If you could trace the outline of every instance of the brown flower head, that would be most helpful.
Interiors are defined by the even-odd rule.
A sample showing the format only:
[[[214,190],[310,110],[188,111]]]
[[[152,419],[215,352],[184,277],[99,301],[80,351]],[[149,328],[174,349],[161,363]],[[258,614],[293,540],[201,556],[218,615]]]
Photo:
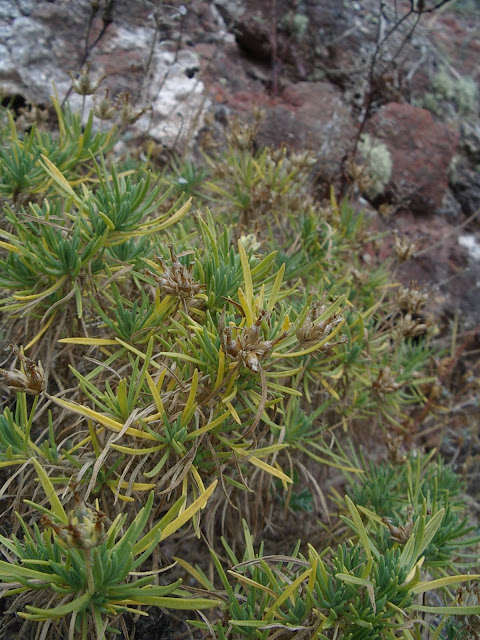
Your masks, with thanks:
[[[21,352],[17,346],[11,345],[11,349],[19,359],[21,364],[21,369],[8,370],[0,368],[0,373],[4,378],[9,388],[13,391],[29,393],[33,395],[37,395],[44,391],[46,387],[45,373],[40,361],[36,363]]]
[[[400,262],[404,262],[410,259],[414,254],[417,248],[416,244],[411,242],[405,237],[401,237],[394,231],[394,239],[393,250],[396,257]]]
[[[426,305],[428,298],[428,294],[420,290],[417,283],[412,280],[408,288],[400,287],[398,294],[398,304],[399,308],[411,313],[417,313]]]
[[[389,366],[386,366],[381,368],[377,377],[372,383],[372,387],[375,392],[381,394],[386,394],[393,393],[399,390],[401,386],[401,384],[397,382]]]
[[[327,310],[327,306],[319,303],[314,303],[310,310],[307,318],[303,324],[296,332],[296,336],[301,345],[307,347],[321,341],[332,333],[332,332],[344,319],[341,314],[336,314],[329,318],[323,321],[318,321],[318,318]],[[321,348],[322,351],[326,351],[337,345],[345,343],[349,340],[346,335],[342,334],[338,342],[326,342]]]
[[[224,348],[227,354],[234,359],[241,361],[245,366],[255,373],[259,371],[261,367],[261,360],[265,358],[279,342],[286,337],[287,331],[282,332],[275,340],[264,340],[262,337],[261,325],[263,320],[267,315],[265,311],[261,310],[254,324],[249,327],[236,328],[236,338],[234,339],[232,333],[232,327],[227,327],[223,329],[223,336]]]
[[[167,265],[165,261],[159,257],[157,258],[164,272],[161,276],[147,269],[146,273],[154,278],[163,294],[173,296],[185,300],[192,299],[204,289],[205,285],[199,283],[194,280],[191,272],[193,264],[187,268],[181,263],[170,245],[169,247],[171,258],[171,265]]]

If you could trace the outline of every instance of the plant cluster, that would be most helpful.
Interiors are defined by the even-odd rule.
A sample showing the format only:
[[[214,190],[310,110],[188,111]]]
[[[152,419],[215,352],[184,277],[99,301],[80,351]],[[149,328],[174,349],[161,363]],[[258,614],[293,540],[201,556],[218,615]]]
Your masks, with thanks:
[[[114,132],[94,133],[92,115],[82,128],[80,117],[55,103],[59,135],[32,130],[19,136],[13,116],[5,110],[1,164],[2,223],[0,233],[0,308],[4,318],[5,344],[12,344],[0,372],[12,396],[0,417],[0,498],[3,504],[0,575],[4,595],[14,598],[12,606],[35,638],[109,638],[125,626],[125,615],[141,616],[149,606],[201,612],[190,628],[204,637],[245,638],[420,638],[423,627],[439,638],[443,628],[417,614],[476,616],[479,606],[462,606],[451,585],[479,578],[465,573],[475,565],[463,551],[474,545],[453,473],[427,459],[395,455],[389,465],[368,466],[356,453],[346,454],[340,441],[362,432],[377,439],[406,437],[434,405],[440,392],[432,352],[432,327],[423,312],[427,297],[414,283],[403,289],[394,282],[390,263],[370,265],[361,258],[380,238],[368,232],[368,219],[332,193],[328,206],[321,208],[309,192],[310,154],[291,155],[285,150],[253,150],[253,130],[237,122],[232,124],[225,152],[206,157],[207,169],[178,161],[165,173],[129,158],[113,159]],[[253,539],[283,514],[319,503],[329,509],[318,479],[325,469],[340,469],[348,486],[346,499],[332,491],[342,517],[321,526],[325,548],[296,546],[290,557],[255,552]],[[191,555],[164,567],[162,540],[175,534],[179,549],[186,536],[205,537],[211,549],[216,578]],[[445,606],[420,605],[416,595],[440,588]],[[406,260],[414,249],[396,238],[398,260]],[[335,551],[325,541],[338,534]],[[225,573],[221,556],[233,566]],[[221,552],[218,530],[225,535]]]

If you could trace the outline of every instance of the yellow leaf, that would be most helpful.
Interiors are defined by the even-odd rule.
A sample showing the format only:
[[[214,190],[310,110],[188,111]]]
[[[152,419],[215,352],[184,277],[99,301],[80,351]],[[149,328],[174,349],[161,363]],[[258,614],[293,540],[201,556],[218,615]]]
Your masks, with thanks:
[[[190,468],[190,471],[196,483],[199,490],[200,494],[203,494],[205,491],[205,487],[201,478],[196,468],[192,465]],[[205,506],[205,504],[202,508],[202,510]]]
[[[125,453],[129,455],[145,455],[158,452],[164,449],[168,445],[162,444],[157,446],[146,448],[135,448],[123,446],[122,445],[112,444],[111,447],[116,450],[122,453]]]
[[[34,466],[41,484],[48,500],[49,500],[52,511],[58,519],[60,521],[66,524],[68,523],[68,518],[64,509],[46,472],[41,465],[34,457],[30,459]]]
[[[232,570],[227,570],[227,572],[238,580],[238,581],[243,583],[250,587],[254,587],[255,588],[260,589],[274,598],[278,596],[274,591],[263,585],[255,581]]]
[[[146,380],[155,403],[158,412],[162,417],[164,410],[163,403],[159,392],[167,370],[165,368],[160,375],[158,386],[157,386],[148,372],[146,372]]]
[[[22,251],[12,244],[1,241],[0,242],[0,247],[6,249],[7,251],[14,252],[20,254],[22,254]]]
[[[278,391],[282,393],[286,393],[290,395],[298,397],[302,397],[303,395],[300,391],[281,385],[275,383],[269,382],[268,387],[270,389]]]
[[[290,330],[290,326],[291,326],[290,320],[288,314],[285,314],[284,319],[282,325],[282,331],[287,332]]]
[[[109,486],[109,488],[115,496],[117,498],[123,502],[128,502],[130,503],[135,502],[135,498],[118,493],[117,489],[113,486]]]
[[[229,409],[232,416],[237,423],[237,424],[241,425],[243,423],[242,422],[237,412],[233,406],[230,402],[225,402],[226,405]]]
[[[231,447],[234,452],[242,457],[248,458],[248,462],[287,483],[293,483],[292,479],[290,478],[280,470],[266,463],[255,456],[250,455],[247,451],[235,447]]]
[[[215,480],[202,495],[198,498],[178,516],[171,522],[166,525],[164,529],[160,532],[158,523],[142,538],[134,545],[133,552],[136,556],[146,550],[151,543],[156,539],[163,540],[177,531],[182,526],[192,518],[194,514],[202,508],[206,503],[215,489],[219,480]]]
[[[335,194],[334,187],[335,186],[331,185],[330,190],[330,206],[333,214],[337,217],[339,216],[339,210],[338,205]]]
[[[253,303],[253,285],[251,273],[247,255],[246,254],[243,244],[239,238],[238,243],[238,248],[240,256],[244,280],[245,288],[245,295],[248,308],[252,309]]]
[[[49,318],[45,324],[30,341],[24,348],[24,351],[26,351],[35,344],[48,329],[56,316],[56,312],[52,313]]]
[[[239,300],[245,315],[246,323],[247,327],[252,326],[254,322],[252,306],[248,302],[248,300],[240,287],[238,293]]]
[[[312,572],[312,568],[309,568],[303,573],[293,582],[286,588],[273,604],[264,614],[265,620],[271,615],[273,611],[278,610],[285,601],[292,595],[302,582],[309,578]]]
[[[41,154],[43,162],[39,162],[45,170],[53,179],[56,184],[74,200],[76,206],[80,206],[80,201],[78,197],[73,190],[69,182],[68,181],[59,170],[45,155]]]
[[[230,410],[221,415],[210,423],[190,433],[185,437],[185,441],[191,440],[196,438],[204,433],[208,432],[222,423],[232,414]]]
[[[196,512],[204,507],[217,486],[218,480],[215,480],[201,496],[185,509],[185,511],[174,520],[168,524],[162,532],[161,540],[163,540],[174,533],[193,516]]]
[[[282,283],[285,270],[285,263],[283,263],[278,272],[274,282],[267,307],[267,312],[271,312],[273,309],[277,300],[278,295]]]
[[[321,383],[325,388],[336,400],[340,400],[340,398],[338,394],[328,383],[324,378],[320,376],[316,376],[320,381]]]
[[[119,432],[123,430],[124,425],[110,417],[99,413],[89,408],[71,401],[67,401],[57,397],[49,396],[50,399],[57,404],[73,412],[95,420],[104,426],[114,431]],[[126,434],[148,440],[156,440],[156,438],[147,432],[144,432],[135,428],[129,427],[123,432]]]
[[[60,288],[61,288],[69,276],[65,275],[58,280],[50,287],[46,289],[39,293],[26,295],[14,294],[13,298],[17,300],[26,301],[38,299],[46,297]]]
[[[148,483],[144,483],[134,482],[131,487],[134,491],[142,491],[154,489],[156,486],[156,484]],[[125,481],[111,480],[107,480],[106,484],[110,487],[125,489],[129,489],[129,482]]]
[[[158,231],[165,229],[179,221],[189,210],[192,202],[192,198],[188,198],[190,199],[175,213],[166,218],[159,218],[153,221],[148,222],[138,227],[138,230],[129,234],[132,237],[138,237],[144,235],[149,235]]]
[[[175,358],[196,364],[203,365],[206,364],[200,360],[189,355],[175,352],[160,352],[159,355]],[[156,364],[160,368],[161,365],[152,361],[152,364]]]
[[[222,383],[223,382],[224,374],[225,359],[225,355],[222,349],[220,349],[218,353],[219,357],[217,373],[215,385],[214,390],[218,389]]]
[[[68,344],[73,344],[91,346],[99,346],[114,345],[118,344],[117,340],[113,339],[90,338],[86,337],[73,337],[69,338],[58,339],[58,342]]]
[[[188,422],[196,406],[195,400],[198,384],[198,369],[195,369],[192,378],[191,386],[186,404],[182,413],[182,424]]]
[[[212,590],[212,584],[205,580],[205,578],[189,563],[179,557],[173,556],[173,560],[176,562],[196,580],[200,584],[207,590]]]

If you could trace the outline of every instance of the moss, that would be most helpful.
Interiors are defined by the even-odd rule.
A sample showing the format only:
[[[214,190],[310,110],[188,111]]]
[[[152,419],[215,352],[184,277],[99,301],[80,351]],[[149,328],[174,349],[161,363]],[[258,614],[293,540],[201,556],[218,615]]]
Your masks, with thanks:
[[[442,98],[450,100],[454,98],[455,94],[455,82],[452,76],[447,71],[445,68],[441,68],[433,78],[432,82],[432,86],[436,94]]]
[[[457,87],[456,100],[460,113],[468,114],[477,111],[478,99],[478,88],[473,78],[469,77],[463,77],[458,80]]]
[[[457,75],[453,75],[446,67],[442,67],[432,79],[432,92],[425,95],[422,102],[423,106],[439,116],[444,110],[443,102],[447,101],[453,104],[457,112],[463,115],[468,115],[477,112],[478,98],[478,88],[474,79],[468,76],[464,77]]]
[[[301,42],[303,39],[308,28],[309,22],[308,17],[302,14],[298,13],[288,12],[282,19],[280,23],[281,27],[285,28],[291,33],[297,42]]]
[[[359,150],[364,159],[366,168],[368,172],[370,180],[370,184],[365,195],[372,199],[380,195],[390,180],[392,172],[392,160],[391,155],[386,145],[382,141],[365,133],[361,138],[359,145]]]

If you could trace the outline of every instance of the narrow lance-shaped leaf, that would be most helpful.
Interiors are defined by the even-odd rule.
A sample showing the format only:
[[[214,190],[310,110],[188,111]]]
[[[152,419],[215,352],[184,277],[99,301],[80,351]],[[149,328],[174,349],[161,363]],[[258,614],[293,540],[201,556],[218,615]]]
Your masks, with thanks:
[[[141,539],[134,545],[133,552],[136,554],[140,553],[148,547],[153,539],[157,537],[159,542],[171,535],[192,518],[192,516],[204,506],[216,487],[218,480],[215,480],[201,496],[196,500],[181,514],[174,520],[168,524],[162,530],[162,521],[156,525]]]
[[[61,502],[57,495],[49,477],[39,462],[34,458],[30,458],[33,464],[37,473],[40,482],[50,503],[53,512],[60,522],[67,524],[68,522],[68,518]]]

